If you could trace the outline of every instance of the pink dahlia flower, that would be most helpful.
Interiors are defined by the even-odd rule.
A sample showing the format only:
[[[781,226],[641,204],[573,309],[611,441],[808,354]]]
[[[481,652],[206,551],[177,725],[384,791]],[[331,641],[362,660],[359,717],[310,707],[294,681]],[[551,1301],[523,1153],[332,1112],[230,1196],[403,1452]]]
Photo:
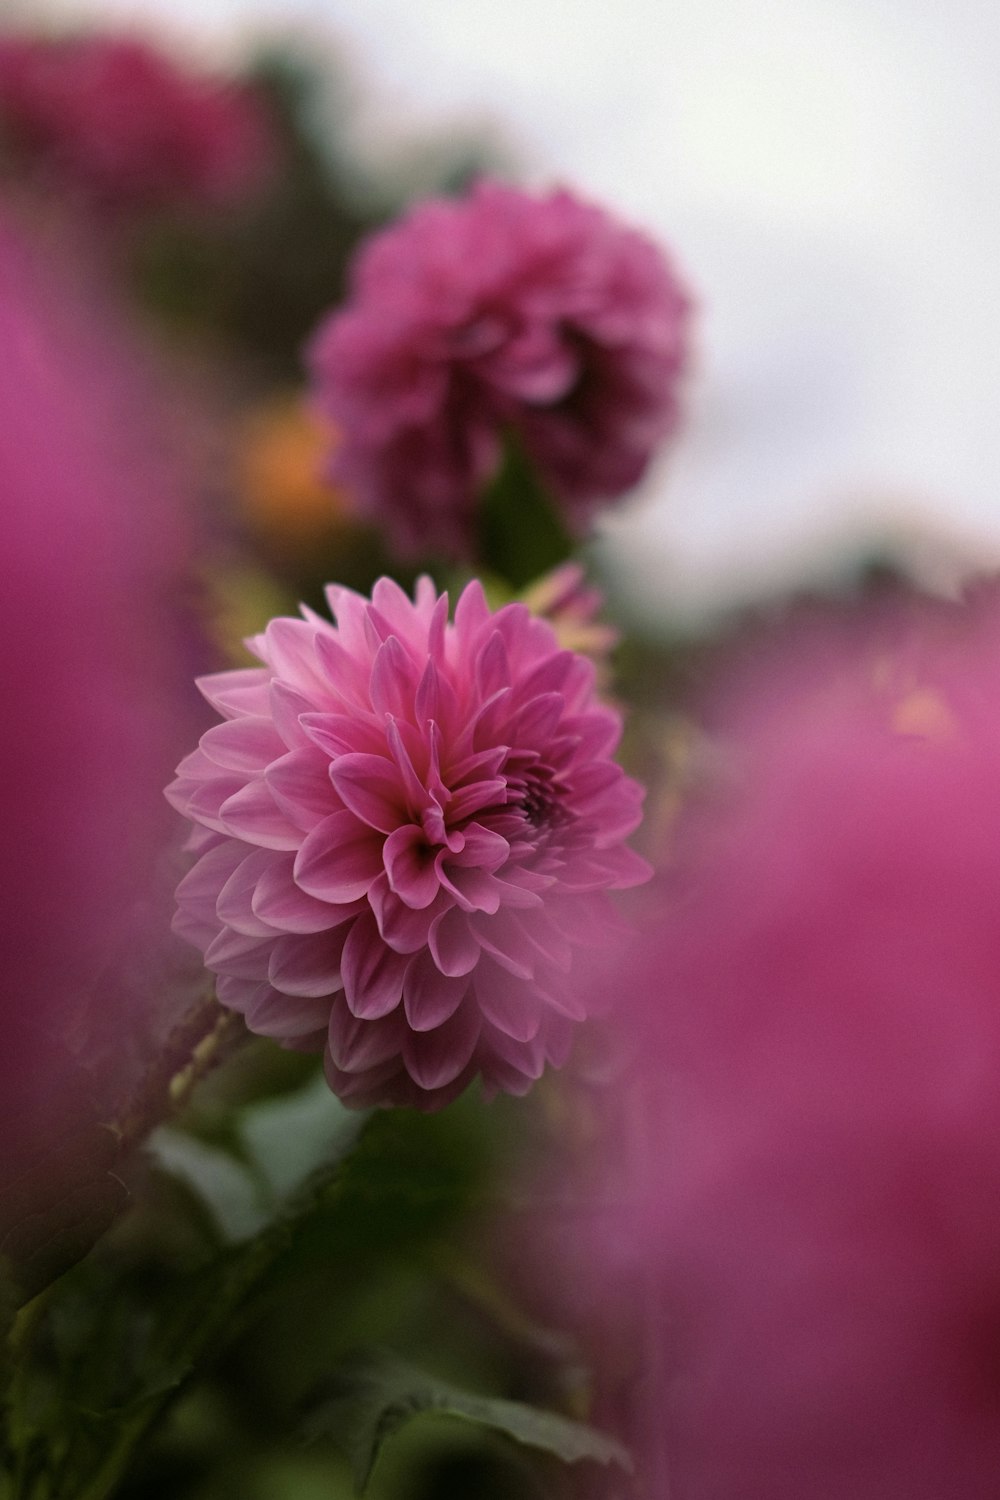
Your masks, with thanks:
[[[498,471],[505,433],[515,434],[574,531],[582,530],[599,503],[620,495],[640,480],[659,441],[676,425],[678,388],[686,353],[689,300],[671,267],[652,241],[562,190],[541,199],[497,182],[481,182],[466,200],[430,200],[369,240],[356,259],[349,302],[320,328],[309,353],[320,405],[345,436],[334,462],[335,474],[406,552],[474,556],[476,503],[484,486]]]
[[[93,35],[56,40],[14,36],[0,38],[0,128],[17,149],[59,183],[72,185],[107,204],[158,205],[194,202],[215,205],[235,200],[257,185],[272,156],[272,144],[260,100],[250,90],[184,72],[161,53],[136,37]]]
[[[524,1092],[545,1066],[565,1060],[574,1021],[582,1018],[575,950],[602,941],[613,918],[607,890],[643,880],[646,864],[622,842],[638,823],[641,791],[610,758],[621,729],[619,715],[595,700],[591,663],[558,647],[550,627],[516,603],[491,614],[478,583],[467,585],[449,624],[447,599],[422,578],[414,602],[384,577],[369,601],[342,587],[327,590],[336,626],[304,609],[304,620],[276,619],[249,645],[265,665],[208,676],[200,687],[226,721],[207,731],[167,792],[172,804],[196,824],[197,863],[179,887],[178,930],[203,950],[223,1004],[243,1013],[251,1029],[297,1047],[324,1049],[330,1087],[348,1103],[441,1107],[481,1073],[488,1091]]]

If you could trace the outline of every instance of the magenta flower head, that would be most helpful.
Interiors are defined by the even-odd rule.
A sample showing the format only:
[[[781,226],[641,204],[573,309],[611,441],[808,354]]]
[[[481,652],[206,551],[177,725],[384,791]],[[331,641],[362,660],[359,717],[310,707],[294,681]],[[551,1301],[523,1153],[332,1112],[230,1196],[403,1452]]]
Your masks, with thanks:
[[[575,949],[601,943],[613,918],[608,891],[644,880],[646,864],[623,843],[640,819],[641,789],[610,759],[621,728],[618,714],[595,700],[591,663],[558,647],[551,628],[517,603],[491,614],[478,582],[465,587],[450,624],[447,600],[423,577],[413,603],[395,583],[383,577],[369,601],[342,587],[327,590],[336,626],[304,608],[304,619],[276,619],[249,645],[265,665],[208,676],[199,686],[226,721],[207,731],[166,795],[194,824],[198,861],[179,887],[177,928],[203,951],[223,1004],[243,1013],[250,1029],[296,1047],[325,1049],[329,1085],[347,1104],[441,1107],[480,1073],[488,1091],[524,1092],[546,1065],[565,1061],[574,1022],[582,1018]]]
[[[57,39],[10,36],[0,39],[0,130],[21,156],[55,184],[74,188],[106,205],[154,207],[183,204],[222,205],[240,198],[256,186],[273,159],[273,146],[261,102],[251,90],[182,71],[172,60],[142,40],[126,36],[87,35]]]
[[[619,496],[640,480],[658,443],[677,423],[679,382],[687,349],[689,299],[663,254],[649,239],[562,190],[540,199],[508,185],[485,181],[464,200],[429,200],[366,242],[355,263],[349,301],[320,327],[309,353],[319,404],[344,436],[334,463],[335,475],[406,552],[475,556],[476,502],[500,466],[505,435],[515,435],[573,532],[583,530],[599,503]]]

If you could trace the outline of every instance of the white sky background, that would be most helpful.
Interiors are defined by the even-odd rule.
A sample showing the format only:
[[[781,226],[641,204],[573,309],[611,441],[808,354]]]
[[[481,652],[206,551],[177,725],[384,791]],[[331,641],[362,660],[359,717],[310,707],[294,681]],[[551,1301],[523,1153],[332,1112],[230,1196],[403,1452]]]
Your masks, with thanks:
[[[925,570],[945,574],[955,553],[985,565],[1000,563],[1000,93],[1000,6],[982,0],[754,0],[491,0],[224,0],[0,0],[5,14],[147,18],[157,16],[226,53],[238,38],[286,30],[329,39],[358,66],[367,95],[364,149],[457,122],[495,118],[537,183],[560,180],[614,207],[667,240],[700,300],[699,356],[686,431],[640,501],[606,524],[608,543],[646,607],[687,610],[821,572],[854,538],[909,537]]]

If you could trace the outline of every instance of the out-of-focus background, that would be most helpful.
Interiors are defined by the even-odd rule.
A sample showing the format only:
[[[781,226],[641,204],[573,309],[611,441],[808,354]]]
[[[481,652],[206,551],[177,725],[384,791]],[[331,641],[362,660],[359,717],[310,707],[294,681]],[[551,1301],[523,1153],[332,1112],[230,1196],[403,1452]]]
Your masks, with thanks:
[[[1000,560],[1000,429],[994,408],[1000,361],[1000,307],[994,287],[1000,252],[1000,205],[991,189],[1000,168],[1000,105],[995,86],[1000,12],[977,0],[943,9],[924,0],[764,0],[753,8],[712,0],[691,7],[671,1],[497,0],[490,8],[428,0],[7,0],[11,21],[113,23],[160,31],[212,60],[238,59],[278,39],[330,60],[352,107],[342,120],[355,159],[377,171],[405,159],[408,139],[462,136],[489,143],[530,181],[563,180],[651,228],[671,245],[700,300],[699,360],[683,435],[636,505],[605,522],[606,544],[638,611],[687,617],[829,573],[864,554],[897,560],[929,584],[947,587],[957,573]]]

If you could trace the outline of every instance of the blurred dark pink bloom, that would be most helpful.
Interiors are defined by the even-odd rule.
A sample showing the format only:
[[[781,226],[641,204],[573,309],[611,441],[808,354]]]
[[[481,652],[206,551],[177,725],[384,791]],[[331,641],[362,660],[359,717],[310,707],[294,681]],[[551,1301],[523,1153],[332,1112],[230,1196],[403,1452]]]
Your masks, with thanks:
[[[728,747],[733,775],[724,803],[691,811],[684,840],[685,860],[656,909],[645,948],[619,981],[638,1056],[631,1169],[616,1160],[607,1225],[588,1242],[596,1273],[612,1284],[630,1262],[662,1365],[645,1362],[652,1391],[639,1435],[653,1472],[651,1493],[684,1500],[922,1500],[990,1500],[1000,1469],[1000,706],[996,689],[1000,654],[994,610],[946,609],[899,630],[893,658],[872,674],[860,655],[828,650],[824,691],[805,669],[819,662],[817,633],[805,653],[773,654],[767,707],[754,714],[736,701]]]
[[[689,298],[660,249],[601,210],[562,191],[540,198],[501,183],[481,182],[465,200],[428,200],[368,241],[356,259],[349,301],[320,327],[309,353],[319,404],[344,436],[333,463],[335,475],[406,552],[474,556],[476,509],[483,488],[498,471],[506,433],[516,436],[574,532],[583,530],[600,503],[619,496],[640,481],[657,446],[677,422],[679,385],[687,353]]]
[[[111,314],[84,306],[63,277],[0,217],[0,491],[2,502],[3,737],[0,743],[0,809],[3,832],[0,898],[4,919],[0,1094],[0,1235],[7,1253],[8,1210],[28,1189],[35,1222],[45,1228],[42,1204],[47,1186],[73,1210],[73,1185],[63,1175],[61,1147],[72,1141],[68,1171],[86,1171],[80,1121],[110,1119],[139,1082],[141,1072],[189,993],[165,984],[169,895],[161,867],[172,833],[159,808],[162,777],[193,725],[181,660],[187,643],[175,596],[187,553],[180,492],[151,408],[152,388],[128,341],[111,332]],[[51,1148],[57,1156],[40,1185],[31,1175],[31,1159]]]
[[[195,204],[220,205],[235,201],[257,186],[272,162],[273,148],[262,103],[250,89],[182,70],[171,59],[137,37],[86,35],[56,39],[12,35],[0,38],[0,130],[18,151],[57,185],[75,188],[107,205],[153,207]]]
[[[563,1063],[580,1008],[577,948],[601,943],[613,921],[608,890],[645,879],[646,866],[623,842],[639,821],[641,789],[610,759],[621,729],[619,714],[595,702],[592,664],[557,645],[551,628],[518,603],[491,613],[477,582],[464,589],[450,624],[447,599],[424,577],[413,600],[384,577],[369,601],[342,587],[327,590],[336,626],[305,609],[303,620],[276,619],[249,645],[265,665],[202,678],[202,691],[224,718],[183,763],[167,796],[194,824],[198,861],[179,889],[178,929],[203,951],[223,1004],[243,1013],[251,1029],[298,1047],[324,1049],[330,1086],[348,1103],[441,1107],[481,1073],[488,1091],[524,1092],[546,1065]]]

